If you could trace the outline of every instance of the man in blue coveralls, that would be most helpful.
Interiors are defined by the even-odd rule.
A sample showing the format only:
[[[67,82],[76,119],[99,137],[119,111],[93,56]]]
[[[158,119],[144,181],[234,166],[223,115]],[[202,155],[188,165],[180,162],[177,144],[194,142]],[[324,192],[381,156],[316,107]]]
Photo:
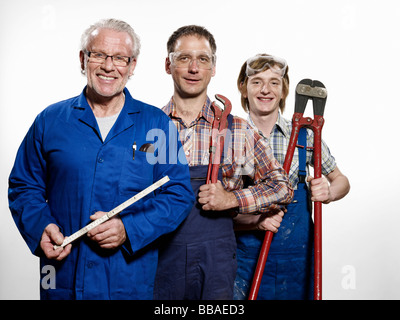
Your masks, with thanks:
[[[181,147],[179,139],[167,139],[161,144],[148,131],[158,130],[168,137],[177,137],[176,128],[160,109],[133,99],[125,85],[135,68],[140,49],[139,38],[128,24],[122,21],[111,19],[100,21],[87,29],[82,36],[80,59],[82,72],[87,78],[87,85],[79,96],[51,105],[38,115],[19,148],[9,180],[9,204],[15,222],[32,253],[40,257],[41,266],[50,265],[56,269],[56,289],[41,289],[41,299],[152,299],[158,252],[155,242],[161,235],[173,231],[187,216],[193,204],[194,198],[190,183],[188,165],[178,162],[178,153]],[[163,177],[169,175],[169,182],[111,219],[88,232],[87,236],[63,248],[54,249],[54,245],[61,245],[66,235],[72,234]],[[140,147],[149,143],[153,144],[153,153],[143,152]],[[164,161],[147,161],[158,157]]]

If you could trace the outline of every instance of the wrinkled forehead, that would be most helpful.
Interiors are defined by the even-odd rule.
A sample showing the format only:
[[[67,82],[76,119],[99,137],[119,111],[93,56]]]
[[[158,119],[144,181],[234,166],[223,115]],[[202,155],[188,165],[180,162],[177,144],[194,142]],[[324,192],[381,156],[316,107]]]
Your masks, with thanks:
[[[212,54],[212,50],[209,42],[205,37],[197,35],[184,35],[177,39],[177,40],[175,44],[174,51],[185,51],[183,50],[192,51],[204,51],[211,55]]]
[[[110,29],[100,28],[102,29],[97,29],[93,31],[90,35],[88,45],[90,47],[94,50],[106,49],[110,50],[111,49],[120,51],[131,52],[128,54],[132,54],[133,46],[133,41],[131,37],[128,33],[114,30]]]

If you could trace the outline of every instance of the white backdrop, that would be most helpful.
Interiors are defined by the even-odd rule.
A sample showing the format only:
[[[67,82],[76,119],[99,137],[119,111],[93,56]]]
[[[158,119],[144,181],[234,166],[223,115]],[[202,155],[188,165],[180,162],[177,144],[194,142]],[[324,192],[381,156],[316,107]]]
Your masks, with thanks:
[[[80,94],[86,80],[81,76],[78,56],[80,36],[84,29],[97,20],[111,17],[124,20],[131,24],[141,38],[142,48],[135,74],[127,86],[134,97],[160,107],[167,103],[172,93],[172,81],[164,70],[167,38],[179,27],[188,24],[201,24],[213,33],[217,42],[217,73],[208,89],[211,98],[217,93],[225,95],[232,101],[234,114],[244,117],[236,87],[236,81],[240,67],[249,56],[264,52],[283,57],[288,61],[291,82],[289,98],[284,116],[292,118],[294,103],[294,88],[302,78],[322,80],[328,90],[323,138],[328,144],[342,171],[350,180],[352,188],[348,196],[341,201],[323,206],[323,299],[400,299],[399,208],[396,203],[400,196],[397,143],[400,111],[399,98],[400,44],[398,33],[400,29],[400,6],[396,0],[337,0],[333,1],[305,0],[206,0],[189,2],[184,0],[114,0],[66,0],[1,0],[0,5],[0,154],[0,299],[39,299],[39,260],[31,254],[15,226],[8,208],[7,192],[8,178],[19,145],[37,114],[49,104]],[[310,101],[307,110],[312,110]]]

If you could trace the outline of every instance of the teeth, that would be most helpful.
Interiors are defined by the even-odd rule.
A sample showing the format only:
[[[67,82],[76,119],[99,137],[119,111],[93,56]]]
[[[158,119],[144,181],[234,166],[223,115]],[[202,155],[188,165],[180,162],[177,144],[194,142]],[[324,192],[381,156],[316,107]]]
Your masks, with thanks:
[[[105,80],[113,80],[114,78],[113,77],[109,77],[101,75],[98,76],[98,77]]]

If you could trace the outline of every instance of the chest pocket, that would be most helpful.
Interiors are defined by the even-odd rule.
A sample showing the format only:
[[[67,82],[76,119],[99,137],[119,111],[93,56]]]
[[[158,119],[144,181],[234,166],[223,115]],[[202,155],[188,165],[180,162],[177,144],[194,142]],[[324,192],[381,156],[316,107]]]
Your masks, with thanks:
[[[130,150],[126,149],[121,160],[121,166],[122,166],[120,179],[119,180],[119,192],[121,195],[132,196],[136,193],[141,191],[153,183],[153,165],[147,159],[148,156],[152,156],[152,154],[137,150],[136,149],[133,157],[133,151],[131,148]]]

